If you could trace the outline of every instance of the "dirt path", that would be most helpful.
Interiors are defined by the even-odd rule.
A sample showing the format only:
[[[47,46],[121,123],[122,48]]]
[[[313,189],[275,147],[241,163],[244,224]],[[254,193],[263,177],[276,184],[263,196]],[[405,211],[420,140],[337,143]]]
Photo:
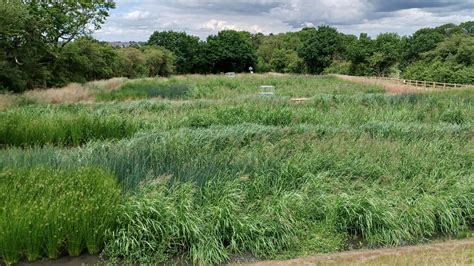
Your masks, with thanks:
[[[391,248],[371,250],[360,250],[343,252],[325,255],[321,255],[282,261],[266,261],[249,264],[254,266],[295,265],[474,265],[474,238],[470,238],[463,240],[452,240],[438,243],[416,246],[410,246],[395,248]]]
[[[354,82],[362,84],[373,85],[378,85],[382,86],[386,89],[388,94],[399,94],[406,93],[421,92],[438,91],[442,91],[442,89],[438,89],[412,86],[401,84],[393,81],[385,80],[370,79],[363,77],[350,76],[340,75],[334,75],[343,80]]]

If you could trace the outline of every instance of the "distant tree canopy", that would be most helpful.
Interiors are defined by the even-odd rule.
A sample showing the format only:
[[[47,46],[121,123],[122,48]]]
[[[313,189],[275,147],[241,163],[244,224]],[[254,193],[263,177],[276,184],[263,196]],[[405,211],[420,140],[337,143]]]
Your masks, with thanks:
[[[144,46],[137,45],[126,48],[114,48],[106,43],[97,41],[90,37],[91,32],[100,28],[108,16],[109,10],[115,7],[115,2],[106,0],[50,1],[16,0],[0,0],[0,90],[19,92],[29,89],[63,85],[69,82],[83,82],[120,76],[132,78],[192,73],[247,72],[251,66],[257,72],[306,73],[316,74],[327,73],[337,73],[355,75],[399,76],[406,78],[433,81],[464,83],[474,83],[474,21],[468,21],[459,25],[447,24],[434,28],[422,28],[412,35],[402,37],[394,33],[382,33],[373,39],[363,32],[358,36],[341,34],[335,28],[325,25],[315,28],[305,28],[297,32],[265,35],[261,33],[253,34],[244,31],[224,30],[203,40],[183,32],[154,32]]]

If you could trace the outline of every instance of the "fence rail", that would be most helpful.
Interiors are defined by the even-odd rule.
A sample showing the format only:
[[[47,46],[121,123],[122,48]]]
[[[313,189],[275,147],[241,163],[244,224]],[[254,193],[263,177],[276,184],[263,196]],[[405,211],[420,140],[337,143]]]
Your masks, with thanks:
[[[364,78],[379,80],[382,80],[393,81],[403,85],[413,86],[415,87],[436,88],[474,88],[474,84],[466,84],[444,83],[440,82],[424,81],[405,79],[403,79],[384,77],[380,77],[369,76]]]

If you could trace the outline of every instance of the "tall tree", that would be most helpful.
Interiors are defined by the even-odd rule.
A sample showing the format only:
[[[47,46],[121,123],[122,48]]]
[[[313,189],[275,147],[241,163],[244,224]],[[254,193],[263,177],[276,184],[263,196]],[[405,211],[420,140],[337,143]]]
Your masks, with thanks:
[[[207,43],[206,52],[211,71],[215,73],[218,72],[227,72],[231,71],[240,72],[248,71],[249,66],[255,67],[256,59],[255,49],[252,43],[251,36],[248,32],[240,32],[232,30],[225,30],[220,32],[216,35],[207,37]]]
[[[396,64],[399,60],[401,52],[401,39],[399,35],[395,33],[384,33],[377,36],[374,45],[374,54],[369,58],[369,62],[376,75],[383,76],[387,75],[390,68]]]
[[[56,62],[56,67],[54,70],[54,75],[51,79],[51,84],[64,84],[68,82],[85,82],[90,80],[107,79],[114,77],[117,71],[116,70],[120,64],[119,57],[116,50],[108,44],[100,42],[89,37],[84,37],[67,44],[63,49],[59,57]]]
[[[155,45],[163,47],[171,51],[175,54],[176,60],[176,71],[181,74],[186,73],[192,73],[199,72],[195,64],[198,60],[199,54],[199,38],[194,36],[189,35],[184,32],[165,31],[161,32],[154,32],[150,37],[147,43],[149,45]]]
[[[350,68],[350,73],[356,75],[372,75],[373,71],[369,63],[369,58],[373,55],[375,47],[374,46],[374,41],[365,33],[361,33],[357,41],[349,43],[346,48],[348,57],[351,63]]]
[[[26,6],[22,5],[20,1],[8,1],[2,0],[0,3],[0,89],[7,89],[19,91],[26,87],[27,77],[26,73],[22,71],[21,64],[17,58],[29,50],[26,49],[28,22],[30,19]]]
[[[327,67],[331,64],[336,55],[342,48],[342,43],[341,36],[334,27],[327,26],[321,26],[316,30],[303,30],[302,39],[303,44],[301,49],[299,49],[299,55],[304,61],[310,73],[319,74]]]

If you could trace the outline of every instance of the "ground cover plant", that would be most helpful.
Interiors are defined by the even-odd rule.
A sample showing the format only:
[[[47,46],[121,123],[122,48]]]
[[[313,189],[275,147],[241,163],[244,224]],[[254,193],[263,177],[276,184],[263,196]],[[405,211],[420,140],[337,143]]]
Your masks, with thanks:
[[[258,258],[286,258],[322,252],[331,252],[350,248],[391,246],[418,243],[441,237],[460,237],[470,233],[474,222],[473,129],[473,91],[465,90],[398,95],[387,95],[380,87],[355,84],[330,77],[255,75],[237,75],[234,79],[223,76],[182,76],[165,79],[133,81],[137,84],[184,84],[188,89],[182,98],[162,97],[131,100],[127,97],[85,104],[27,105],[8,107],[0,117],[19,120],[23,130],[16,130],[14,139],[31,140],[30,145],[14,145],[6,133],[1,137],[11,142],[0,149],[0,171],[3,177],[33,185],[41,175],[67,180],[86,171],[94,172],[84,186],[99,186],[96,182],[109,182],[107,186],[115,193],[118,185],[121,194],[112,223],[96,228],[101,235],[102,254],[112,262],[158,263],[171,260],[199,264],[224,263],[240,255]],[[117,119],[134,128],[129,132],[82,139],[77,145],[58,145],[62,142],[44,141],[28,132],[35,132],[47,121],[61,121],[84,115],[112,132],[121,132],[113,121]],[[22,243],[10,238],[9,244],[3,247],[2,260],[13,263],[22,256],[28,256]],[[259,96],[260,85],[273,85],[277,89],[274,96]],[[3,214],[22,212],[23,205],[7,204]],[[8,199],[21,199],[22,191],[1,194]],[[18,230],[0,223],[7,235]],[[78,123],[62,124],[61,130],[67,131]],[[291,100],[296,97],[308,97],[304,102],[296,103]],[[51,190],[64,188],[49,182]],[[33,258],[50,255],[43,250]],[[85,220],[92,217],[89,212],[83,212]],[[61,246],[69,250],[67,240]],[[98,201],[102,194],[90,198]],[[50,194],[41,194],[46,200]]]

